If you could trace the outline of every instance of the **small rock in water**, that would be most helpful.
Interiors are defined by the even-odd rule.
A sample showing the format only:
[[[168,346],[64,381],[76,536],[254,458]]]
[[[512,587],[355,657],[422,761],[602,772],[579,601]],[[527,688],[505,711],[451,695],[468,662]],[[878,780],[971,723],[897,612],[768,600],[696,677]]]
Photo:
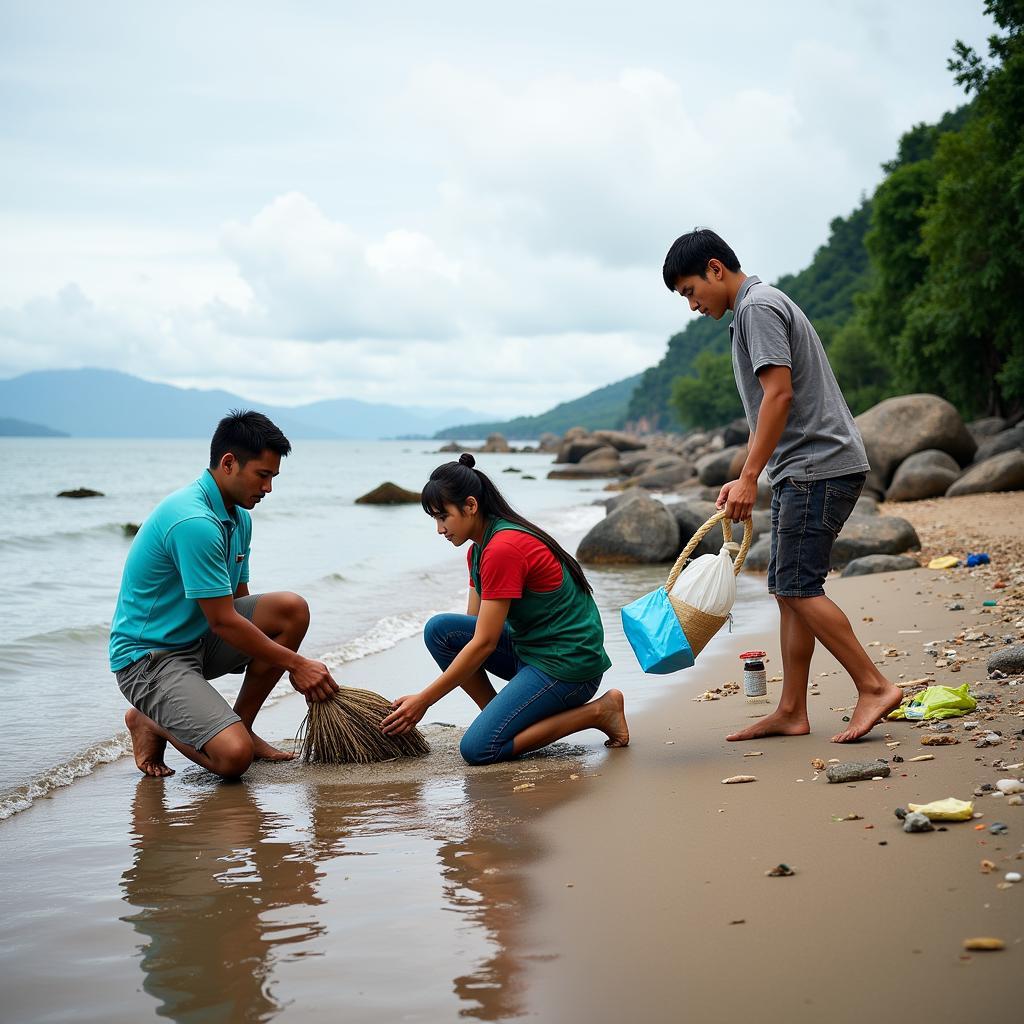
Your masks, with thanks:
[[[866,763],[860,762],[849,762],[831,765],[826,770],[826,776],[829,783],[843,783],[872,780],[877,777],[889,777],[891,770],[888,765],[880,761]]]
[[[908,833],[912,833],[933,831],[934,827],[928,817],[922,813],[918,812],[910,812],[905,815],[903,826],[903,830]]]
[[[75,488],[77,489],[66,490],[58,493],[57,497],[72,498],[81,499],[79,498],[100,497],[106,496],[101,492],[88,488]]]

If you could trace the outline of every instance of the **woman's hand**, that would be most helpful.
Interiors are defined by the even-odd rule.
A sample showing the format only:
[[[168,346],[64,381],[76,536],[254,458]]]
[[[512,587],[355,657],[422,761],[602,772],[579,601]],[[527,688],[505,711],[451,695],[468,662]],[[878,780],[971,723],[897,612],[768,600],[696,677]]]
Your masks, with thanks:
[[[392,704],[393,711],[381,723],[381,731],[387,735],[401,735],[410,731],[423,717],[430,704],[421,694],[415,694],[398,697]]]

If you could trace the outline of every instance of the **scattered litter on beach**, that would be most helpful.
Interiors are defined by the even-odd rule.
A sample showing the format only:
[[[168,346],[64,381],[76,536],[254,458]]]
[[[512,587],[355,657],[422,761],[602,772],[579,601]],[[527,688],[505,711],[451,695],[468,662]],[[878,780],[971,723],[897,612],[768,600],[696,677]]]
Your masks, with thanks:
[[[956,821],[970,820],[973,816],[974,806],[972,802],[951,797],[922,804],[908,803],[909,811],[923,814],[931,820]]]
[[[536,783],[528,782],[517,785],[513,787],[513,792],[517,792],[531,789],[535,788]]]
[[[919,762],[930,761],[935,759],[934,755],[930,754],[923,754],[910,758],[908,762]]]
[[[764,756],[764,752],[760,751],[753,751],[744,753],[743,757],[757,757]]]
[[[965,939],[963,943],[963,949],[970,951],[999,951],[1005,949],[1005,942],[999,938],[989,937],[977,937]]]
[[[765,872],[766,876],[771,877],[788,877],[794,875],[794,870],[788,865],[784,863],[781,863]]]
[[[748,775],[735,775],[721,780],[723,784],[737,784],[754,782],[758,781],[756,776]]]

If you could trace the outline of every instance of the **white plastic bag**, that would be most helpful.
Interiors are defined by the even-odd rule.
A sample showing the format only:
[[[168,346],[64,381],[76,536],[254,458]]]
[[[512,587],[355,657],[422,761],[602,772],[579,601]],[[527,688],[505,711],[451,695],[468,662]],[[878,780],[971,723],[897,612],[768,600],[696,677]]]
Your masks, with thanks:
[[[669,593],[671,597],[709,614],[721,617],[729,615],[736,596],[736,584],[733,564],[729,548],[735,549],[735,545],[723,545],[717,555],[706,554],[692,561],[679,576]]]

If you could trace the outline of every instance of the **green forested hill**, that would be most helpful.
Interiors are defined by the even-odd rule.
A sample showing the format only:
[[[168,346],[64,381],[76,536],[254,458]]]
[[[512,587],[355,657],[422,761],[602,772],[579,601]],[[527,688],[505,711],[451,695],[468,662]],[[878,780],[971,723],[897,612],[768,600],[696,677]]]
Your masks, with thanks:
[[[545,413],[503,421],[456,425],[437,432],[434,436],[439,439],[464,438],[482,438],[491,433],[499,432],[510,438],[521,439],[535,439],[545,432],[561,434],[573,426],[582,426],[588,429],[617,428],[623,424],[628,403],[640,379],[638,374],[587,394],[577,399],[560,404]]]

